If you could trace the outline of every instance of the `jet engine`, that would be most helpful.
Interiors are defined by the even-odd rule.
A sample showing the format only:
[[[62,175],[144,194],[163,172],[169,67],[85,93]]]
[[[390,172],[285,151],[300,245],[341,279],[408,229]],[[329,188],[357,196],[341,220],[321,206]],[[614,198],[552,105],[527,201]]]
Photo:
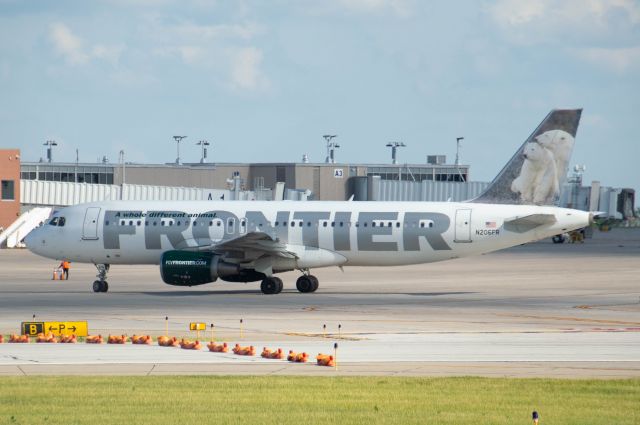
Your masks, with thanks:
[[[256,272],[241,270],[239,265],[223,261],[219,256],[209,252],[202,252],[182,251],[172,250],[162,254],[160,262],[160,270],[161,276],[164,282],[171,285],[182,286],[191,286],[204,284],[216,281],[219,277],[224,280],[239,281],[244,281],[241,277],[249,272]]]

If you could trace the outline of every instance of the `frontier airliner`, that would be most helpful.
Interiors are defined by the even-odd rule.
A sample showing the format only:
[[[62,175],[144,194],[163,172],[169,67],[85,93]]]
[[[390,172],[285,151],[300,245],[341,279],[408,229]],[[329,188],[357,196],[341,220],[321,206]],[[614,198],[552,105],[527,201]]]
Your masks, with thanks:
[[[485,191],[478,198],[465,202],[446,202],[268,201],[108,201],[76,205],[60,209],[43,225],[33,230],[24,240],[31,251],[47,258],[94,264],[98,270],[97,280],[93,281],[93,292],[108,292],[107,274],[110,265],[143,264],[159,264],[162,280],[170,285],[193,286],[221,280],[233,282],[260,282],[263,294],[277,294],[283,290],[283,282],[275,274],[299,269],[301,275],[296,282],[296,289],[304,294],[318,290],[318,279],[310,273],[313,268],[336,266],[395,266],[441,261],[485,253],[537,240],[588,226],[594,217],[588,212],[555,207],[564,178],[582,110],[553,110],[525,142]]]

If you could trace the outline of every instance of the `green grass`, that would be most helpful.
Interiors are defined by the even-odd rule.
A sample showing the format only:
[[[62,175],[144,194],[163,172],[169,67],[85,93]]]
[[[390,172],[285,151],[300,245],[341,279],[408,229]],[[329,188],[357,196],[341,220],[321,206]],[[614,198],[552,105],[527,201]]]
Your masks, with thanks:
[[[541,414],[540,424],[640,424],[640,380],[568,380],[534,379],[351,377],[204,377],[200,376],[140,377],[57,377],[0,377],[0,424],[227,424],[422,424],[531,424],[531,411],[536,410]]]

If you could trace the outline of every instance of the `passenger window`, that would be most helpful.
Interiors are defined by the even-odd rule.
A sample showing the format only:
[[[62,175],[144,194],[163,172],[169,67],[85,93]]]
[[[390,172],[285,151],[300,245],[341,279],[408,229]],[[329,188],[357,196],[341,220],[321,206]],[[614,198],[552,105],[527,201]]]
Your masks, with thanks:
[[[291,225],[292,228],[293,226],[294,228],[295,224],[292,220]]]
[[[278,226],[279,224],[279,223],[277,220],[275,223],[275,226]]]
[[[303,226],[303,222],[301,220],[299,223],[299,227],[302,227]]]
[[[235,219],[233,218],[228,218],[227,221],[227,232],[230,233],[234,233],[235,223]]]
[[[129,225],[132,226],[133,225],[133,221],[131,220],[130,219]]]
[[[141,225],[141,221],[139,219],[137,222],[137,226],[140,226]]]
[[[400,228],[400,222],[396,222],[396,228]]]
[[[107,226],[109,225],[109,221],[107,220],[105,223],[106,227]]]
[[[325,220],[323,223],[323,227],[327,227],[327,223]]]

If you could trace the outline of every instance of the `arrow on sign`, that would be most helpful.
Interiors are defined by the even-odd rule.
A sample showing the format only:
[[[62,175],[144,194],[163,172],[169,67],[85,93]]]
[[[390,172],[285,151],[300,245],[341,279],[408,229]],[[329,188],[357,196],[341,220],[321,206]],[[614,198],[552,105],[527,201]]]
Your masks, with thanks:
[[[49,327],[49,331],[59,330],[57,329],[59,328],[55,328],[51,326]]]
[[[74,326],[69,328],[71,330],[73,331],[71,332],[75,332],[77,328]]]

